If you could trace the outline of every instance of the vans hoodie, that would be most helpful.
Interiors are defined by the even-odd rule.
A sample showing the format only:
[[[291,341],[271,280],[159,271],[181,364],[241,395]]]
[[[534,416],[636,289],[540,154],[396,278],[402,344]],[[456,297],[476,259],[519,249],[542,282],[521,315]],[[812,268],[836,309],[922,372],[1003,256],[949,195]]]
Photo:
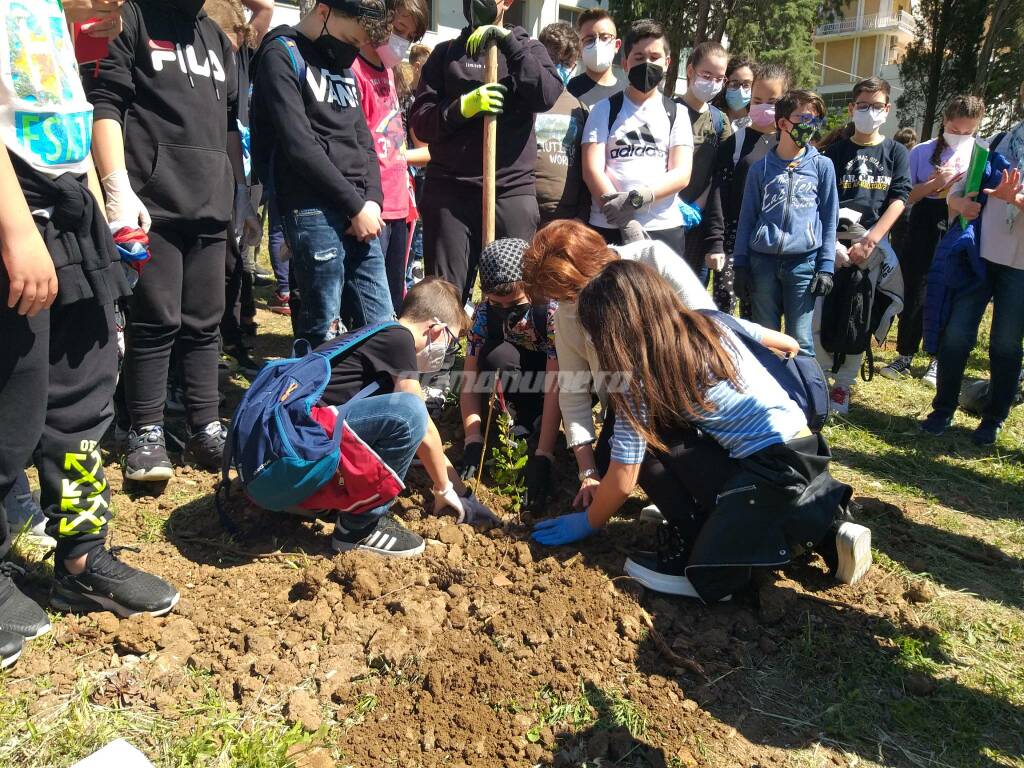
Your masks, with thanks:
[[[735,266],[749,267],[749,253],[787,257],[814,254],[817,271],[834,272],[836,233],[838,221],[838,194],[833,162],[809,145],[804,153],[792,161],[782,160],[774,149],[750,167],[745,184],[733,255]]]
[[[94,106],[94,119],[114,119],[124,127],[126,168],[134,189],[147,208],[157,228],[163,224],[185,225],[197,232],[215,234],[224,230],[230,218],[234,195],[233,175],[226,150],[228,130],[237,131],[237,78],[234,71],[234,53],[227,38],[205,12],[189,13],[170,0],[132,0],[123,7],[123,32],[110,43],[107,58],[82,67],[83,82],[88,99]]]

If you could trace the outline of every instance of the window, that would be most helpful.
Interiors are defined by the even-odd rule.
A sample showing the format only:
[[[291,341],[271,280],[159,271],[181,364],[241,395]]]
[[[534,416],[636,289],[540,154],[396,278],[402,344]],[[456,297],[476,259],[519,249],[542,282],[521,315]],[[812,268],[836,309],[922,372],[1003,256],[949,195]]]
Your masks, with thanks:
[[[560,5],[559,8],[559,21],[567,22],[575,28],[577,25],[577,21],[582,12],[582,9],[570,6]]]
[[[839,112],[846,112],[846,109],[851,100],[850,91],[841,91],[823,94],[821,95],[825,103],[828,114]]]

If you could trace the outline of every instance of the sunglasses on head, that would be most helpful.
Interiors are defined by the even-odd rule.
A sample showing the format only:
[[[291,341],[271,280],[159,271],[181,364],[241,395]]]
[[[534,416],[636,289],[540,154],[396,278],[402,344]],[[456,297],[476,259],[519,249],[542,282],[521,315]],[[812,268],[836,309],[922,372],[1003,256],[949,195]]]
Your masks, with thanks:
[[[794,114],[789,116],[789,121],[795,125],[800,124],[806,124],[815,127],[820,127],[824,122],[824,118],[812,113],[804,113],[800,114]]]

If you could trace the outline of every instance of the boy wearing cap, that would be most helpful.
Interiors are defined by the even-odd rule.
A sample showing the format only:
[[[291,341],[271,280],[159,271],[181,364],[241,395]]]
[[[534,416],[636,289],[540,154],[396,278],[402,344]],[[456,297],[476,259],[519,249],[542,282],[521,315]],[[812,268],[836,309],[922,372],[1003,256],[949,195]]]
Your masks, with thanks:
[[[473,324],[468,334],[463,383],[460,401],[465,437],[465,447],[460,469],[463,478],[475,477],[483,457],[481,394],[490,394],[497,376],[505,398],[515,406],[515,433],[517,437],[535,436],[526,469],[526,497],[523,506],[533,509],[540,508],[548,495],[553,454],[560,421],[557,378],[558,366],[554,340],[554,318],[558,302],[532,303],[526,293],[522,275],[522,257],[528,246],[524,240],[508,238],[494,241],[482,250],[479,265],[481,290],[485,299],[476,308]]]
[[[355,77],[351,68],[361,46],[385,44],[390,30],[384,0],[321,0],[293,27],[283,26],[271,31],[262,43],[252,68],[255,72],[252,110],[253,168],[272,185],[292,255],[291,268],[302,302],[295,320],[296,335],[315,347],[339,334],[341,321],[350,330],[389,319],[395,316],[378,238],[383,227],[381,177],[374,143],[361,108]]]

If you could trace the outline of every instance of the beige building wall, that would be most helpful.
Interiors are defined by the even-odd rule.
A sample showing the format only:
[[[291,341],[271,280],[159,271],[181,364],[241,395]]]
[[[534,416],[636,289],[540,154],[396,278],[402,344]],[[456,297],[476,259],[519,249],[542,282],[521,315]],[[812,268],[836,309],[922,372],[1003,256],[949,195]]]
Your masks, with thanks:
[[[823,85],[832,85],[849,83],[849,76],[843,73],[852,72],[853,63],[854,40],[851,39],[828,41],[823,58],[825,66]]]

